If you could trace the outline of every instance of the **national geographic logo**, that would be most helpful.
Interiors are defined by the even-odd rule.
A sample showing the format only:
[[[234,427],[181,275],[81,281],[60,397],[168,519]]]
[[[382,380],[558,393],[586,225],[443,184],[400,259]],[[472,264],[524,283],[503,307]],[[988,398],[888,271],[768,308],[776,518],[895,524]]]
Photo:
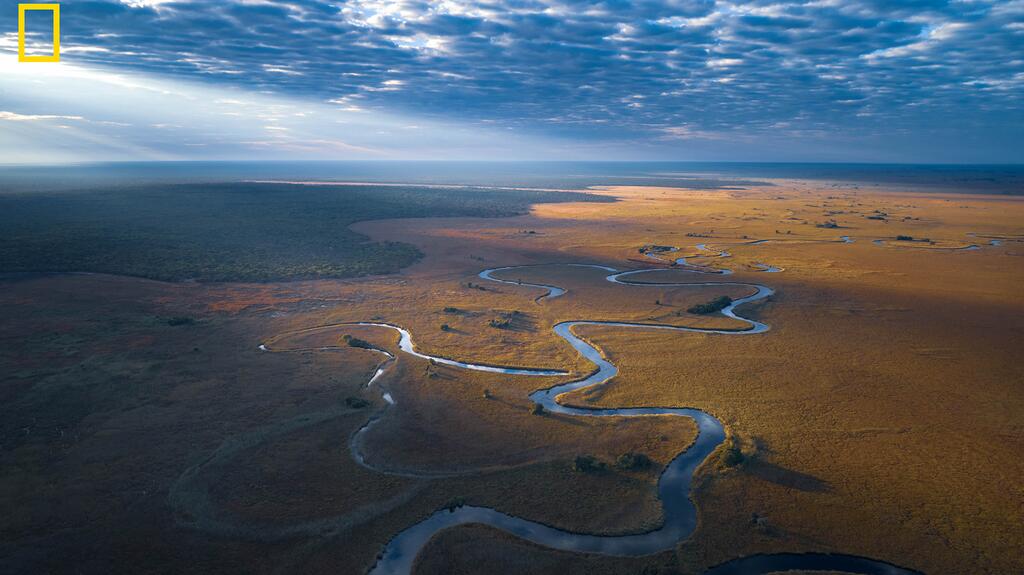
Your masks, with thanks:
[[[59,62],[60,58],[60,4],[18,4],[18,56],[19,62]],[[52,13],[52,54],[30,55],[26,54],[26,41],[25,14],[30,11],[48,11]]]

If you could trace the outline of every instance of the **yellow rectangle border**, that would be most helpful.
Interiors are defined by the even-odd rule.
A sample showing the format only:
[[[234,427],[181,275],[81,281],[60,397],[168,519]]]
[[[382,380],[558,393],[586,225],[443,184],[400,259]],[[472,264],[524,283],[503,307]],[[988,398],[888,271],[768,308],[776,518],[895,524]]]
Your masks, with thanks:
[[[60,58],[60,4],[51,3],[49,4],[18,4],[18,56],[19,62],[59,62]],[[25,13],[30,10],[37,11],[51,11],[53,15],[53,50],[51,55],[43,56],[29,56],[25,54]]]

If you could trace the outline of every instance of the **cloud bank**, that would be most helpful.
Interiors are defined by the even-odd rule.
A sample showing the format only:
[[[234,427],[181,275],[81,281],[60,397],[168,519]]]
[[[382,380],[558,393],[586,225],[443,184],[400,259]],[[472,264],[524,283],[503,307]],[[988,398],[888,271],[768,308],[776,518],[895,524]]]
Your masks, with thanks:
[[[209,2],[126,0],[69,2],[62,4],[63,59],[76,65],[171,78],[277,97],[307,100],[348,113],[401,115],[418,123],[436,122],[507,131],[552,142],[551,149],[566,151],[575,143],[581,153],[606,157],[676,159],[781,159],[929,161],[1023,161],[1024,1],[903,2],[814,0],[803,2],[721,2],[698,0],[527,0],[468,2],[461,0],[370,0],[287,2],[228,0]],[[12,109],[0,90],[0,109],[23,115],[74,115],[66,110]],[[12,6],[0,12],[0,29],[15,29]]]

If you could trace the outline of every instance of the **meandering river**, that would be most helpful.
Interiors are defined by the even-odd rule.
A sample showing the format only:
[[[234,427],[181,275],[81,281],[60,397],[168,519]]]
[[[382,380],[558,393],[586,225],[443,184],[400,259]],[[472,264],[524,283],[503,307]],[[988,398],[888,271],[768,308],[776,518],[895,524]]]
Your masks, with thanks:
[[[697,524],[696,510],[690,496],[690,486],[697,468],[725,440],[726,432],[721,422],[708,413],[692,408],[644,407],[597,408],[566,405],[562,400],[567,392],[605,384],[617,374],[617,367],[606,359],[598,348],[574,333],[577,326],[600,325],[628,329],[707,333],[728,336],[764,334],[770,328],[767,324],[737,315],[737,307],[769,297],[774,291],[763,285],[739,282],[641,283],[632,280],[638,275],[665,270],[658,269],[621,271],[605,266],[585,264],[562,264],[596,268],[609,272],[605,280],[635,287],[666,287],[745,286],[752,290],[752,294],[734,301],[720,313],[745,324],[744,328],[733,330],[695,328],[658,324],[577,320],[558,323],[553,328],[555,333],[596,366],[596,370],[586,377],[535,391],[529,398],[551,412],[582,417],[690,417],[697,423],[698,435],[694,443],[670,462],[659,478],[658,491],[664,510],[664,524],[657,529],[639,534],[608,536],[569,532],[484,507],[466,505],[441,510],[400,532],[388,543],[371,571],[373,575],[410,574],[416,556],[429,539],[440,531],[458,525],[473,523],[488,525],[541,545],[560,550],[622,556],[643,556],[671,549],[692,534]],[[708,571],[713,575],[758,574],[791,569],[844,571],[854,573],[886,575],[908,575],[916,572],[871,559],[848,555],[821,553],[758,555],[736,559]],[[408,331],[396,325],[375,323],[362,323],[396,330],[400,335],[400,348],[405,353],[463,369],[536,376],[565,376],[566,372],[516,367],[510,368],[465,362],[417,352]],[[502,279],[493,274],[518,269],[513,266],[483,270],[479,275],[482,279],[546,290],[536,301],[560,297],[568,292],[563,287]],[[394,401],[388,394],[386,400],[392,405]]]

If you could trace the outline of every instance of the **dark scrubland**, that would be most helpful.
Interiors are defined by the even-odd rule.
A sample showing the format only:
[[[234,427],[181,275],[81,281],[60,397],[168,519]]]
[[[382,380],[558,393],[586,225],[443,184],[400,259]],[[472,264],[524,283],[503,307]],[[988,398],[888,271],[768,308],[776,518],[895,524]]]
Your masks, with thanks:
[[[0,272],[93,272],[134,276],[171,281],[267,281],[349,277],[393,273],[421,258],[421,251],[404,242],[372,241],[348,228],[353,222],[381,219],[433,217],[498,217],[524,214],[533,203],[575,201],[613,201],[606,197],[577,193],[507,190],[366,186],[308,186],[287,184],[221,183],[146,186],[132,189],[97,189],[57,193],[8,193],[0,196]]]

